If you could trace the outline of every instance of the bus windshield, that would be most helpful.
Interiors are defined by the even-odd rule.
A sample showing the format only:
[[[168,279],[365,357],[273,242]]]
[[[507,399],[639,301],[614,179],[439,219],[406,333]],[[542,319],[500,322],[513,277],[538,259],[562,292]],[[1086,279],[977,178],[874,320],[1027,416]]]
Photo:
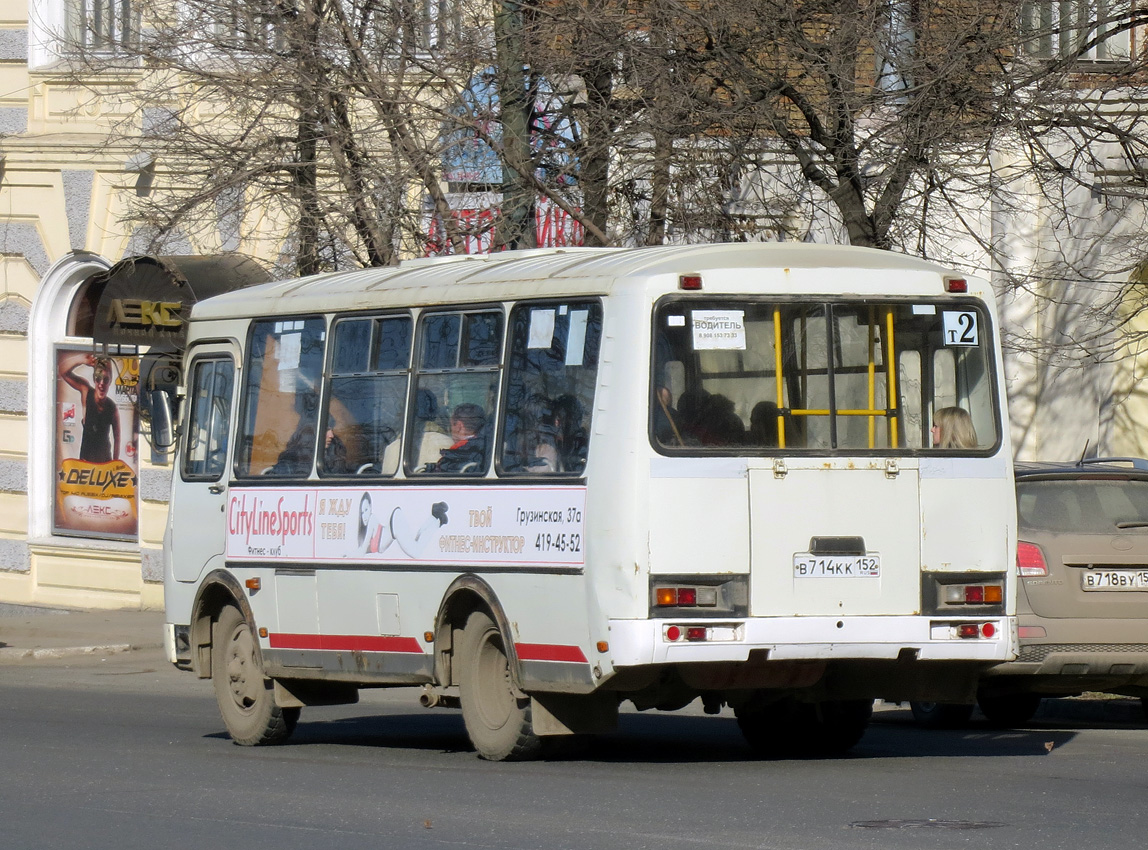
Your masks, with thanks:
[[[976,302],[834,300],[787,301],[671,298],[660,303],[655,313],[651,430],[656,447],[669,453],[774,451],[778,449],[857,453],[920,450],[989,452],[999,443],[999,420],[994,407],[993,367],[988,319]],[[966,423],[958,438],[937,446],[937,431],[956,418]]]

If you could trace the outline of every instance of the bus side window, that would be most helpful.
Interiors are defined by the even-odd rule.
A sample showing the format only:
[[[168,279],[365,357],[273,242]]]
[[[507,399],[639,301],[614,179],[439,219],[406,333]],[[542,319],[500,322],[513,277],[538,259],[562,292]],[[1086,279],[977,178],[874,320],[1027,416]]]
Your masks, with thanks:
[[[325,323],[321,316],[280,320],[261,320],[253,323],[248,351],[239,456],[236,461],[236,474],[243,477],[265,475],[283,477],[307,477],[312,469],[318,433],[319,391],[325,340]]]
[[[484,475],[489,467],[491,436],[498,395],[503,335],[503,316],[500,310],[425,312],[420,319],[419,353],[416,374],[411,436],[407,443],[406,468],[408,475],[429,474]]]
[[[341,320],[334,325],[326,417],[327,428],[319,458],[320,474],[393,475],[397,472],[408,384],[412,323],[408,315]]]
[[[601,330],[601,305],[594,300],[557,303],[522,303],[511,311],[508,374],[498,466],[502,474],[583,474],[588,456],[591,412],[593,403]]]

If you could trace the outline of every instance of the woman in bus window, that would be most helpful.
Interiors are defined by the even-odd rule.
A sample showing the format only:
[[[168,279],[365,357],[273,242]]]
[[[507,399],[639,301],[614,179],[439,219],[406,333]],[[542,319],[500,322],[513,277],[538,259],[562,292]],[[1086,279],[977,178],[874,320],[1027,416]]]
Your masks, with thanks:
[[[941,448],[971,449],[978,447],[978,439],[969,413],[960,407],[945,407],[935,410],[931,432],[934,447]]]

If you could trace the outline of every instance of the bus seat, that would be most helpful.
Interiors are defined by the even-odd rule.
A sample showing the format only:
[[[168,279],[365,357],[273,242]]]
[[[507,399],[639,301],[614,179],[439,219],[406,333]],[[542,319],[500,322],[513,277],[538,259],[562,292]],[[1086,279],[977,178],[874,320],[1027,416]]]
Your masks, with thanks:
[[[401,455],[400,451],[401,447],[401,440],[395,439],[388,443],[384,450],[381,461],[381,472],[385,475],[394,475],[398,468]]]
[[[442,450],[450,447],[454,442],[450,436],[437,430],[427,429],[422,436],[416,465],[416,469],[422,469],[426,464],[437,463],[440,459]]]

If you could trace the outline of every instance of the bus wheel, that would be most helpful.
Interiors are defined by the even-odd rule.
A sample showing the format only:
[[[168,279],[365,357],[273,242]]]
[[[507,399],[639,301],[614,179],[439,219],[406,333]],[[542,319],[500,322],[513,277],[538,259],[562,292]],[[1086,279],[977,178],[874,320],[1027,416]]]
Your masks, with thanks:
[[[910,701],[910,708],[916,725],[928,729],[955,729],[967,726],[974,708],[973,704],[931,702],[927,701]]]
[[[1039,707],[1042,697],[1038,694],[1027,694],[1023,693],[997,696],[978,695],[978,706],[985,717],[993,726],[1004,727],[1022,726],[1032,719]]]
[[[818,715],[817,722],[819,729],[817,752],[823,755],[837,755],[845,753],[860,741],[868,727],[872,714],[873,700],[845,700],[820,703],[816,708]]]
[[[751,701],[735,710],[739,728],[755,753],[761,757],[772,758],[829,756],[842,754],[858,743],[867,728],[872,712],[872,700],[830,701],[813,704],[784,699],[776,702]]]
[[[300,712],[299,708],[283,709],[274,703],[272,680],[265,677],[255,654],[256,643],[250,625],[235,606],[226,604],[214,626],[212,650],[212,679],[221,715],[228,732],[235,743],[246,746],[273,744],[285,741],[293,732]]]
[[[469,615],[461,639],[459,682],[461,707],[467,734],[481,758],[497,761],[534,759],[541,754],[541,740],[533,733],[530,711],[530,698],[517,691],[512,681],[502,633],[490,616],[480,610]]]

